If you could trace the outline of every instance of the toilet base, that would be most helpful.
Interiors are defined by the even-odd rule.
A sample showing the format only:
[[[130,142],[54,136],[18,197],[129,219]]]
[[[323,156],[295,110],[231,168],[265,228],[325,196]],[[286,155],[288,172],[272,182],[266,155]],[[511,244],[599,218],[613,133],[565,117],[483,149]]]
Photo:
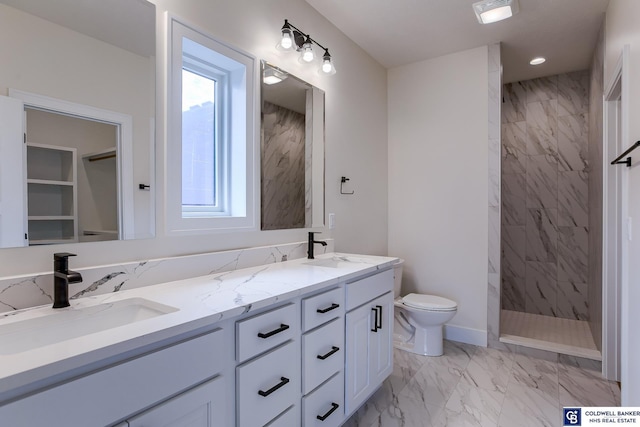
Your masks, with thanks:
[[[407,337],[401,334],[394,334],[394,339],[393,344],[395,348],[405,351],[425,356],[435,357],[443,355],[443,328],[441,325],[427,328],[415,332],[414,336],[407,340]]]
[[[439,356],[443,355],[443,326],[440,325],[416,329],[414,341],[414,353],[421,354],[427,356]]]

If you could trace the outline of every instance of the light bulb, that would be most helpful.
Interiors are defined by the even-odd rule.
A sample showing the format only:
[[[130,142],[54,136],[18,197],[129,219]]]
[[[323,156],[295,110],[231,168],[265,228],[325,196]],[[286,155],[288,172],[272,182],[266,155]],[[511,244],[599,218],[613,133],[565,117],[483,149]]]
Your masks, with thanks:
[[[302,61],[307,62],[312,62],[314,59],[314,53],[313,51],[310,43],[305,43],[303,46],[301,56]]]
[[[283,32],[282,37],[280,44],[283,49],[289,49],[291,48],[293,44],[290,33],[288,32]]]
[[[324,60],[322,66],[322,71],[325,73],[330,73],[332,69],[333,68],[331,63],[330,60]]]

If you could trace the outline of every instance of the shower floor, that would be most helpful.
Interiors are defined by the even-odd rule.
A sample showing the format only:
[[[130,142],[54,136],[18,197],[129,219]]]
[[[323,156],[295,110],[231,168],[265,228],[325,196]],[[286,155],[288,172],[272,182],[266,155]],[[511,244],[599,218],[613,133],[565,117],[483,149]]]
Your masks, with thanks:
[[[500,342],[517,345],[600,361],[602,357],[595,344],[587,321],[581,321],[506,310],[501,310]]]

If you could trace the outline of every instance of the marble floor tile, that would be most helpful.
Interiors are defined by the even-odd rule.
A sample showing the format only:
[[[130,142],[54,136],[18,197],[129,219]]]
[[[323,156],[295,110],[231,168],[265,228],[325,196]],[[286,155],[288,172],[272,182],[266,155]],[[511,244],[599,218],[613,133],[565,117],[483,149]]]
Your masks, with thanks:
[[[616,401],[609,382],[603,379],[600,372],[591,371],[586,369],[581,369],[574,366],[558,364],[559,386],[559,394],[560,406],[616,406]]]
[[[540,393],[544,394],[548,399],[558,401],[558,389],[559,385],[558,378],[558,368],[557,363],[519,354],[516,353],[512,370],[512,379],[508,388],[515,384],[521,385],[536,390]]]
[[[525,426],[540,427],[561,425],[561,409],[563,405],[583,405],[592,404],[614,406],[621,404],[618,383],[605,381],[600,376],[601,363],[585,359],[551,353],[555,357],[547,357],[546,352],[534,351],[523,354],[445,341],[445,354],[440,357],[427,357],[399,351],[394,352],[396,372],[404,372],[405,378],[418,367],[408,386],[399,391],[391,385],[392,379],[387,379],[382,387],[343,425],[349,427],[400,427]]]
[[[557,398],[555,399],[545,393],[541,393],[538,389],[521,384],[517,382],[511,382],[508,388],[499,421],[497,426],[504,427],[555,427],[559,425],[561,420],[560,409]]]

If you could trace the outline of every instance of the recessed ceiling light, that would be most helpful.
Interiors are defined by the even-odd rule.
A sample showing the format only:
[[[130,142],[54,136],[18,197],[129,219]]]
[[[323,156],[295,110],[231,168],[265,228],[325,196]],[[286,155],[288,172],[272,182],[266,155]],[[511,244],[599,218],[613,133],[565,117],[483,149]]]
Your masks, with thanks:
[[[545,62],[547,60],[543,57],[535,57],[537,58],[533,58],[530,62],[531,65],[539,65]]]
[[[487,24],[492,23],[509,18],[518,12],[518,0],[484,0],[472,4],[478,20],[481,24]]]

